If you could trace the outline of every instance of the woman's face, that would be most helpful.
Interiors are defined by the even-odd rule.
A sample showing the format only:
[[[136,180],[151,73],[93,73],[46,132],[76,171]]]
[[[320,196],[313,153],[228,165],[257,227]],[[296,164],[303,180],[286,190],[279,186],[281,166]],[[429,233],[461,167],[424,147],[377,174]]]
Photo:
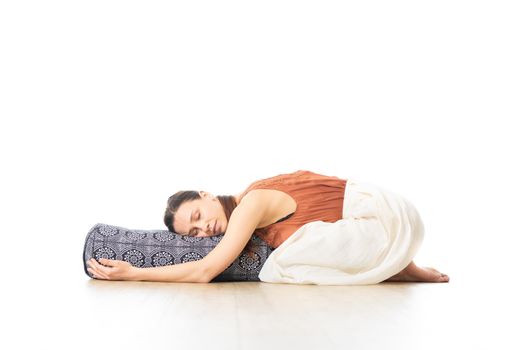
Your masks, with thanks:
[[[226,232],[227,222],[226,215],[220,203],[217,198],[206,192],[200,191],[200,199],[184,202],[175,213],[174,218],[174,228],[176,232],[182,235],[187,235],[197,237],[214,236]]]

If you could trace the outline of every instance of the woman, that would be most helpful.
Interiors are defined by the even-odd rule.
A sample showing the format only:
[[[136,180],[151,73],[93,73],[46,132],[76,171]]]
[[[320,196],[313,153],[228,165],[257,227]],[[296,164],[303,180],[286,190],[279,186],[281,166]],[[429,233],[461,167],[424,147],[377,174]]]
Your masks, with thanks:
[[[278,247],[303,225],[314,222],[334,223],[342,219],[345,191],[347,180],[302,170],[289,174],[283,174],[254,182],[243,192],[234,196],[215,196],[205,191],[180,191],[169,198],[165,214],[164,221],[169,230],[179,234],[199,237],[218,235],[224,233],[224,237],[212,251],[201,260],[179,264],[152,268],[137,268],[125,261],[100,259],[101,265],[94,259],[88,260],[88,270],[95,278],[113,280],[157,281],[170,282],[209,282],[228,267],[241,253],[245,249],[250,251],[249,240],[254,233],[274,248]],[[398,273],[385,280],[392,281],[449,282],[449,277],[435,269],[418,267],[412,261]]]

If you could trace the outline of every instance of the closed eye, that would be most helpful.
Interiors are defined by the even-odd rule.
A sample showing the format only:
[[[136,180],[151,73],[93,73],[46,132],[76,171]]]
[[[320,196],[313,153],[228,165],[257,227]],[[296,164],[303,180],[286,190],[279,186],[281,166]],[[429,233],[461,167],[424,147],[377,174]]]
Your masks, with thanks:
[[[196,236],[198,234],[198,230],[196,229],[194,229],[190,231],[190,236]],[[196,216],[195,220],[199,220],[200,218],[200,212],[198,212],[198,214]]]

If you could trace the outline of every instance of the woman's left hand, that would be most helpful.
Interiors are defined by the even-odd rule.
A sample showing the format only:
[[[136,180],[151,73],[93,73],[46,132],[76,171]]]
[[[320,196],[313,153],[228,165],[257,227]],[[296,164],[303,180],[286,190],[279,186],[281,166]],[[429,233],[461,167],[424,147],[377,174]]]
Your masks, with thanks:
[[[88,271],[93,277],[97,279],[114,280],[133,280],[134,272],[136,268],[129,263],[121,260],[99,259],[100,263],[96,261],[97,260],[93,258],[87,261],[87,265],[89,266]]]

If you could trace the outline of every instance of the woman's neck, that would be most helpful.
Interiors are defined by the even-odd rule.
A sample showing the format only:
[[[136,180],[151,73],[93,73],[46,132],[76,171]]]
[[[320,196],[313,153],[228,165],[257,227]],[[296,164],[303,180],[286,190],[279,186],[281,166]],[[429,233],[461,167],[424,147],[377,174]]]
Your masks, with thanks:
[[[239,205],[241,194],[236,194],[238,195],[234,195],[234,200],[235,198],[236,205]]]

